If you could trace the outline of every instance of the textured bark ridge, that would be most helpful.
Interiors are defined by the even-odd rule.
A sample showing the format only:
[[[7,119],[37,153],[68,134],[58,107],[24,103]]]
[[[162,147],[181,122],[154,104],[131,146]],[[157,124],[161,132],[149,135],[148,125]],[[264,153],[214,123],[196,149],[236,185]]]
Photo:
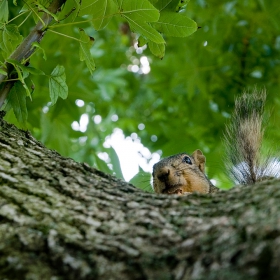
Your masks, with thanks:
[[[55,152],[47,149],[33,138],[28,132],[21,131],[0,119],[0,279],[235,279],[280,279],[280,181],[264,182],[254,187],[235,188],[230,191],[207,195],[194,194],[186,197],[158,195],[146,193],[126,183],[83,164],[77,163],[70,159],[64,158]]]

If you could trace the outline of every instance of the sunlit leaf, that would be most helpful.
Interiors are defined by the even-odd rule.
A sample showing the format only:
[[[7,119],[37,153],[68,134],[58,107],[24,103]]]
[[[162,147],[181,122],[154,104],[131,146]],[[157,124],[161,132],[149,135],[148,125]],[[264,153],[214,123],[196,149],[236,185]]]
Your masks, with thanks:
[[[4,30],[0,30],[0,47],[6,55],[7,58],[21,42],[22,41],[22,37],[19,32],[17,26],[13,24],[9,24],[11,25],[5,25],[3,29]]]
[[[119,158],[116,152],[113,148],[109,148],[108,151],[109,149],[109,154],[111,161],[111,162],[113,166],[113,170],[115,173],[116,177],[120,178],[118,179],[122,179],[124,180],[123,174],[121,168]]]
[[[46,8],[42,5],[38,3],[36,4],[39,10],[42,11],[43,11],[47,14],[48,14],[52,17],[53,17],[55,21],[58,21],[58,17],[54,14],[52,13]]]
[[[83,1],[82,2],[81,9],[79,14],[82,16],[85,15],[91,15],[92,17],[92,22],[95,29],[99,30],[103,28],[108,24],[114,14],[115,15],[117,12],[117,7],[114,1],[115,0],[85,0]]]
[[[159,21],[153,24],[156,28],[158,30],[166,35],[170,36],[179,37],[185,37],[190,35],[196,31],[197,30],[197,26],[196,22],[182,14],[178,13],[166,12],[162,12]]]
[[[92,56],[90,52],[90,48],[92,47],[93,41],[85,32],[84,30],[80,29],[80,48],[79,52],[80,58],[81,61],[85,61],[88,68],[91,74],[92,74],[95,69],[95,64]]]
[[[142,36],[141,35],[138,39],[138,47],[143,47],[146,43],[147,45],[148,40],[146,39]]]
[[[4,23],[8,21],[9,11],[8,4],[8,0],[0,0],[0,22]]]
[[[41,46],[39,43],[35,42],[31,45],[36,48],[37,48],[37,49],[42,51],[43,52],[43,56],[44,60],[47,60],[46,52],[45,51]]]
[[[120,11],[120,15],[125,18],[128,22],[131,28],[134,32],[138,33],[144,37],[156,43],[163,43],[165,42],[161,34],[156,31],[150,24],[149,22],[156,22],[159,18],[159,12],[150,2],[146,0],[142,1],[132,0],[116,0],[118,3]]]
[[[159,0],[153,5],[161,11],[164,10],[171,10],[175,11],[176,8],[178,4],[179,3],[183,0]]]
[[[26,70],[27,71],[32,74],[35,75],[45,75],[45,74],[42,70],[32,67],[26,67],[24,66]]]
[[[178,12],[182,9],[184,9],[189,2],[191,0],[180,0],[176,8],[177,13]]]
[[[151,174],[147,172],[143,171],[144,170],[140,167],[139,166],[140,171],[128,182],[139,188],[145,191],[149,192],[153,192],[153,189],[151,185]]]
[[[64,67],[60,65],[58,65],[52,72],[50,77],[49,80],[49,86],[50,96],[52,104],[55,104],[59,96],[60,97],[63,99],[66,99],[68,94],[68,87],[66,83],[66,76]]]
[[[113,172],[104,161],[99,158],[97,154],[92,155],[94,156],[95,160],[95,164],[96,164],[98,169],[104,172],[109,174],[113,174]]]
[[[0,68],[0,74],[5,75],[7,75],[7,72],[3,69]]]
[[[143,22],[141,24],[138,22],[133,20],[133,18],[127,18],[128,21],[133,31],[138,33],[150,40],[156,43],[163,43],[165,42],[162,36],[152,27],[147,23]]]
[[[165,44],[161,43],[163,44],[157,44],[151,41],[149,41],[148,44],[149,48],[152,53],[153,54],[157,57],[159,58],[163,58],[165,53]]]
[[[150,22],[154,22],[158,20],[160,15],[158,10],[147,0],[137,1],[139,0],[116,0],[119,6],[121,15],[125,17],[126,18],[131,18],[135,21]]]

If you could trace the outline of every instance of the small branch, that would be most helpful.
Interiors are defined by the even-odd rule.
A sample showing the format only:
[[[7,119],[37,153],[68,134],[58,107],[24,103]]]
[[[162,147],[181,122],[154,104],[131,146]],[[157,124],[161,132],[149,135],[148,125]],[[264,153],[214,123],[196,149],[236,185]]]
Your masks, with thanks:
[[[29,34],[23,41],[10,56],[9,58],[12,59],[16,60],[20,62],[20,61],[28,59],[34,51],[36,49],[32,47],[33,42],[37,42],[39,43],[42,39],[45,33],[45,28],[49,25],[53,18],[53,17],[46,13],[44,13],[41,19],[36,25],[32,31]],[[60,8],[67,0],[54,0],[48,8],[49,12],[55,14],[57,13]],[[0,92],[0,107],[2,106],[5,99],[7,95],[6,89],[7,85],[5,85]],[[0,85],[7,77],[9,73],[5,75],[4,74],[0,74]]]

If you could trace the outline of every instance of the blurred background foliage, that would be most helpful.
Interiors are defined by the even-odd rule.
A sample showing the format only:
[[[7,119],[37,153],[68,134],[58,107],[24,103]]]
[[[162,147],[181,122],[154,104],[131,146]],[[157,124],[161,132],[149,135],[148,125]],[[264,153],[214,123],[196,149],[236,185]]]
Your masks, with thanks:
[[[41,43],[48,60],[44,60],[42,51],[37,51],[31,58],[30,64],[50,74],[57,64],[65,66],[69,94],[66,100],[59,99],[55,106],[50,105],[47,77],[33,76],[35,89],[32,95],[32,101],[28,99],[28,120],[27,127],[35,137],[41,141],[49,148],[56,150],[63,155],[98,168],[122,178],[122,171],[119,161],[121,155],[114,150],[110,144],[103,144],[110,135],[123,132],[125,138],[131,142],[142,143],[146,148],[137,160],[132,152],[129,161],[133,164],[140,162],[142,172],[136,175],[132,180],[135,185],[149,189],[151,175],[142,170],[149,163],[158,160],[157,153],[163,157],[185,151],[190,153],[199,147],[207,156],[207,172],[210,178],[214,178],[220,187],[227,187],[231,185],[227,179],[223,165],[223,152],[222,137],[225,124],[229,119],[234,103],[234,98],[245,89],[251,90],[255,87],[266,88],[268,92],[267,108],[273,108],[268,128],[266,145],[278,147],[280,136],[280,98],[279,94],[280,52],[280,6],[277,0],[268,1],[260,0],[231,1],[205,0],[191,0],[184,12],[191,18],[195,20],[200,28],[188,38],[166,38],[166,53],[163,59],[155,58],[146,47],[138,48],[136,42],[137,36],[130,31],[126,23],[113,19],[105,29],[97,32],[87,23],[61,26],[53,30],[79,39],[79,27],[95,39],[91,51],[97,68],[91,75],[84,62],[79,61],[77,41],[48,31]],[[27,35],[34,22],[30,21],[21,26],[20,31],[23,36]],[[10,4],[10,18],[16,16],[19,12],[21,0],[17,7]],[[8,111],[6,120],[19,126],[12,111]],[[67,1],[65,10],[71,10],[71,1]]]

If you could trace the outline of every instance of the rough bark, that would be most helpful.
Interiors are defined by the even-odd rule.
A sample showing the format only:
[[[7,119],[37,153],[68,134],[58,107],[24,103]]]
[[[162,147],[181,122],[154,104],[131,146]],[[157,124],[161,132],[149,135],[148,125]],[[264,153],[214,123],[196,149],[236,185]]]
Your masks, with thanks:
[[[235,188],[229,191],[211,195],[169,196],[146,193],[124,182],[90,167],[86,164],[77,163],[68,158],[64,158],[54,151],[48,150],[27,132],[19,130],[0,119],[0,279],[235,279],[280,279],[280,181],[264,182],[254,187]]]

